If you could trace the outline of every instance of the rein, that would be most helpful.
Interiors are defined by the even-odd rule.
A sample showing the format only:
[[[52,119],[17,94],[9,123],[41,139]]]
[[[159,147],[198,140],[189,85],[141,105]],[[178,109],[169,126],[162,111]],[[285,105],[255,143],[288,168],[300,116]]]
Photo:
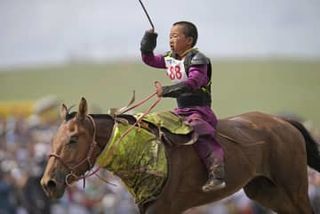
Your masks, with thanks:
[[[122,111],[121,111],[118,113],[116,114],[123,114],[133,109],[138,107],[143,104],[149,100],[157,94],[157,92],[154,92],[154,93],[145,98],[139,102],[130,107],[127,108]],[[161,98],[159,96],[158,98],[159,102]],[[149,112],[150,112],[152,108],[155,108],[153,107],[152,107]]]
[[[161,97],[157,97],[156,101],[138,118],[134,124],[124,132],[118,140],[119,143],[135,126],[139,126],[139,125],[141,121],[145,116],[146,115],[151,112],[152,109],[156,107],[157,103],[158,105],[161,100]],[[141,101],[134,105],[129,108],[126,109],[119,114],[122,114],[131,110],[143,104],[149,100],[156,95],[157,95],[157,92],[154,92],[154,93],[150,95]]]

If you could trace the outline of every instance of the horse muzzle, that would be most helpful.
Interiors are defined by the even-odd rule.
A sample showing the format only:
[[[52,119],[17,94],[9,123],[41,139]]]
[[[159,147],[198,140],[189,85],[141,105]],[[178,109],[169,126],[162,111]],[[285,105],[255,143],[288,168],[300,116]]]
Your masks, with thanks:
[[[62,197],[65,191],[66,185],[65,186],[64,182],[58,182],[55,178],[43,176],[41,180],[41,185],[47,196],[52,199],[57,199]]]

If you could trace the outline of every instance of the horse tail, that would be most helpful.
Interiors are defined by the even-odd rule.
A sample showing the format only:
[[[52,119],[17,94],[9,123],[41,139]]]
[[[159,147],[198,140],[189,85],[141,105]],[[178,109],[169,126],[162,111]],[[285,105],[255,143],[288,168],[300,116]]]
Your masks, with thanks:
[[[312,168],[320,172],[320,156],[318,147],[318,143],[314,140],[310,133],[301,123],[297,121],[291,120],[286,119],[289,123],[299,130],[303,136],[305,140],[306,145],[307,159],[307,164]]]

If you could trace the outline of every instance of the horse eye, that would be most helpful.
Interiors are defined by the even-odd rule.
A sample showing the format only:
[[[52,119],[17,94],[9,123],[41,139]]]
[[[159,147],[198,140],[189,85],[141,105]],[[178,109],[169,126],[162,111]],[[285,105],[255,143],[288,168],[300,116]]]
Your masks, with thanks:
[[[68,143],[67,142],[68,145],[77,143],[77,138],[75,137],[71,137]]]

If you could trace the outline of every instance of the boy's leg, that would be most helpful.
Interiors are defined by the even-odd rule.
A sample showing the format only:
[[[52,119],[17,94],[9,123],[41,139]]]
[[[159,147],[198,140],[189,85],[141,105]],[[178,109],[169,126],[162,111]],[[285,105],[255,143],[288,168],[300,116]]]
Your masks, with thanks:
[[[206,167],[208,171],[208,180],[205,184],[202,189],[206,192],[222,188],[225,186],[224,177],[224,153],[223,149],[220,144],[216,141],[215,136],[215,130],[210,124],[203,120],[196,118],[192,118],[194,119],[189,120],[190,123],[199,135],[199,140],[193,145],[200,158]]]
[[[200,136],[198,141],[194,146],[195,149],[199,156],[201,160],[204,164],[208,172],[208,178],[207,182],[203,185],[202,190],[205,192],[207,192],[223,188],[225,186],[224,177],[224,153],[222,147],[218,144],[214,138],[209,138],[204,136]]]

